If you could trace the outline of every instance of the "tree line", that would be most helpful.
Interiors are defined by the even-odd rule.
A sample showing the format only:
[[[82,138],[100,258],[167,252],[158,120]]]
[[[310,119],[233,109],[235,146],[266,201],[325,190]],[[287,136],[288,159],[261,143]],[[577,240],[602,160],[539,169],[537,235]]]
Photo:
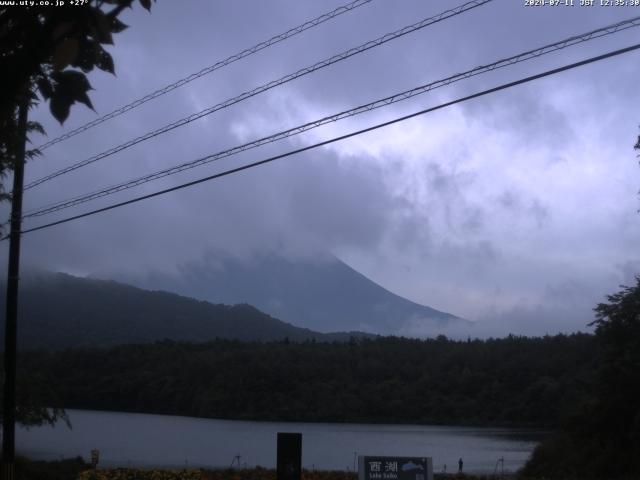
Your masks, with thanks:
[[[38,351],[24,352],[20,359],[20,379],[39,378],[39,384],[50,386],[40,392],[40,403],[59,407],[238,419],[295,421],[556,426],[586,395],[595,371],[595,338],[587,333],[530,338],[512,336],[502,339],[455,341],[442,337],[426,340],[387,337],[328,343],[309,341],[301,343],[286,341],[266,343],[220,340],[199,344],[170,341],[106,348],[70,349],[58,352]]]

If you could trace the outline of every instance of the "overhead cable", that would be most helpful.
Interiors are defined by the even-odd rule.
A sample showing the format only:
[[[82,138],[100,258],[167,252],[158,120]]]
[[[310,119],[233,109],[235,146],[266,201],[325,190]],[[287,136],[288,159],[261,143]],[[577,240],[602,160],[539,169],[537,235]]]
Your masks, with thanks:
[[[303,32],[307,30],[371,2],[373,0],[356,0],[312,19],[285,32],[272,37],[251,47],[234,54],[207,67],[197,72],[193,73],[170,84],[98,118],[48,141],[37,148],[41,151],[55,144],[59,143],[138,107],[154,99],[224,67]]]
[[[448,102],[388,121],[327,140],[235,168],[169,188],[97,209],[88,212],[24,230],[22,233],[29,233],[66,223],[152,198],[226,176],[297,154],[363,134],[369,132],[431,112],[499,91],[572,69],[626,53],[640,48],[640,43],[631,46],[613,51],[607,53],[530,76]],[[5,236],[1,240],[9,238]]]
[[[382,107],[399,102],[444,86],[481,74],[536,58],[564,48],[582,43],[634,27],[640,26],[640,16],[629,19],[578,35],[484,65],[435,81],[347,110],[325,117],[206,156],[105,188],[97,191],[29,210],[22,217],[27,218],[40,216],[71,207],[141,185],[145,183],[237,154],[241,152],[296,135],[323,125],[361,114]]]
[[[267,83],[201,111],[188,116],[100,153],[29,183],[24,186],[25,191],[59,176],[70,172],[115,154],[142,142],[168,132],[238,103],[293,80],[317,71],[321,69],[416,31],[437,23],[488,3],[494,0],[473,0],[459,6],[402,28],[394,32],[389,33],[309,66]]]

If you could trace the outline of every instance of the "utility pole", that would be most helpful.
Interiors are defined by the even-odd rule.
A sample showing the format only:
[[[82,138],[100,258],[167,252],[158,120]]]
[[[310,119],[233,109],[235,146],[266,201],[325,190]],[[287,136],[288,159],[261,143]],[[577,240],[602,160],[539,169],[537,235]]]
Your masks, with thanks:
[[[27,88],[18,111],[18,147],[15,153],[15,161],[13,171],[13,189],[11,199],[11,209],[6,306],[4,364],[4,375],[2,457],[2,467],[1,476],[2,480],[14,480],[15,442],[16,382],[17,324],[18,290],[19,278],[22,205],[26,139],[28,109],[29,101]]]

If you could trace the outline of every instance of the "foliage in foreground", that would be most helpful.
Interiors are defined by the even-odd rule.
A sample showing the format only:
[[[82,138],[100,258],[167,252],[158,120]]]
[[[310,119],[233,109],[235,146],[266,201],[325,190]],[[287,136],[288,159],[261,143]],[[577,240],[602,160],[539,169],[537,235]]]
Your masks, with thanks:
[[[52,426],[61,421],[71,428],[70,420],[61,406],[51,379],[39,372],[34,371],[28,374],[22,373],[19,378],[16,387],[16,423],[26,427],[35,427],[45,425]],[[2,401],[4,385],[4,374],[0,373],[0,401]],[[0,408],[0,423],[4,414]]]
[[[24,132],[20,124],[18,111],[21,105],[34,106],[37,102],[36,90],[43,99],[49,101],[52,115],[62,124],[67,118],[72,105],[79,102],[93,109],[88,93],[92,88],[85,74],[96,68],[111,73],[116,72],[111,55],[102,47],[113,44],[113,36],[128,27],[118,17],[122,11],[132,5],[133,0],[89,0],[81,6],[68,1],[55,6],[29,5],[29,7],[14,5],[0,7],[0,87],[2,91],[0,98],[0,200],[10,199],[1,181],[9,169],[13,170],[29,132],[35,131],[44,134],[42,126],[36,122],[28,122]],[[140,0],[140,4],[148,11],[151,7],[151,0]],[[27,151],[27,158],[32,158],[38,150]]]
[[[56,461],[39,461],[29,460],[22,457],[17,457],[15,464],[15,480],[76,480],[81,472],[88,468],[88,464],[84,462],[81,457]]]
[[[618,293],[608,296],[608,303],[599,304],[596,308],[596,337],[599,356],[598,369],[588,399],[573,415],[566,418],[559,434],[538,446],[524,470],[526,474],[534,476],[538,475],[550,478],[623,478],[640,479],[640,275],[634,287],[625,287]]]

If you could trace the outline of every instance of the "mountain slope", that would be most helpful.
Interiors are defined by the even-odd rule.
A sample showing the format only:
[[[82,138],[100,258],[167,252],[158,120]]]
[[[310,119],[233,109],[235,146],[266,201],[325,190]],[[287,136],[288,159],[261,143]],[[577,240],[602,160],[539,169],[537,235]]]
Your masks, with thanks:
[[[445,333],[451,328],[471,323],[453,315],[412,302],[385,289],[339,260],[334,258],[324,261],[292,261],[276,256],[264,256],[248,261],[226,258],[211,259],[207,262],[188,265],[177,275],[153,274],[137,277],[122,277],[124,281],[144,288],[161,289],[213,302],[233,303],[248,303],[274,316],[292,324],[322,332],[354,330],[383,334],[401,334],[411,330],[418,330],[434,335]]]
[[[18,339],[20,347],[56,349],[81,346],[109,346],[128,343],[143,343],[166,339],[181,341],[200,342],[220,338],[256,341],[281,340],[285,338],[298,341],[315,338],[320,341],[347,340],[350,334],[323,334],[296,327],[271,317],[249,305],[217,305],[161,291],[148,291],[116,282],[82,278],[60,273],[37,272],[24,276],[21,282],[20,297]],[[4,313],[4,296],[0,305]]]

